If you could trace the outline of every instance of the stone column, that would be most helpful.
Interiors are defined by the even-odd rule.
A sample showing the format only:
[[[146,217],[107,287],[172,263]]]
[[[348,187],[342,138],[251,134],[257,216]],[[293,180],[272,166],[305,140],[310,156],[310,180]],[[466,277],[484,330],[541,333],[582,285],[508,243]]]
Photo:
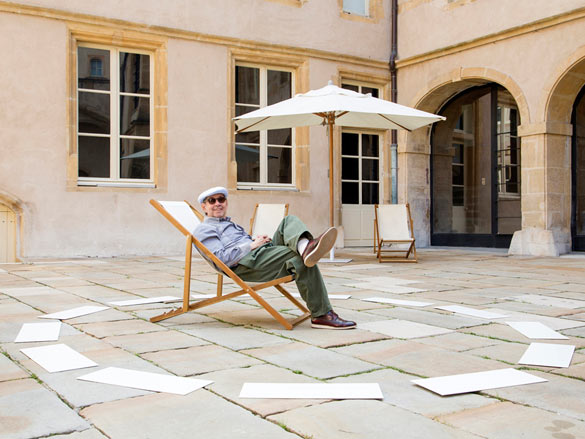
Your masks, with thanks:
[[[569,252],[571,248],[571,234],[570,230],[571,212],[571,147],[572,125],[563,123],[543,123],[518,126],[518,133],[521,138],[521,182],[522,230],[515,232],[509,249],[509,255],[557,256]]]

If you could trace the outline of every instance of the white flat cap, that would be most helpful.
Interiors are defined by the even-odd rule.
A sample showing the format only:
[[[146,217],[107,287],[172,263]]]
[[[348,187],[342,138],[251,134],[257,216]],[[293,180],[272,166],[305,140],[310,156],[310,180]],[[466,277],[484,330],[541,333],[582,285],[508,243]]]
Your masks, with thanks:
[[[197,199],[200,204],[203,203],[206,198],[212,195],[218,194],[222,194],[223,195],[227,198],[228,196],[228,192],[226,188],[219,186],[218,187],[214,187],[206,190],[200,194],[199,193],[198,199]]]

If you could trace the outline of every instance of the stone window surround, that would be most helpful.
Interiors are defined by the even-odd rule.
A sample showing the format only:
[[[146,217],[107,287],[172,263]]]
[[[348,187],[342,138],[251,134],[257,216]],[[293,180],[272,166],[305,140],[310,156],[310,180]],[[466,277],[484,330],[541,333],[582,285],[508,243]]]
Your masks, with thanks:
[[[167,95],[168,85],[167,62],[167,38],[139,32],[85,25],[69,24],[68,29],[67,85],[68,95],[67,117],[68,123],[67,167],[67,190],[74,191],[165,191],[168,185],[167,132]],[[77,54],[78,43],[85,43],[139,50],[151,52],[153,57],[154,71],[154,78],[151,91],[154,102],[154,112],[151,116],[154,132],[152,151],[154,158],[154,167],[152,171],[154,187],[141,184],[127,184],[114,182],[100,186],[78,186],[77,124],[77,78],[76,74]]]

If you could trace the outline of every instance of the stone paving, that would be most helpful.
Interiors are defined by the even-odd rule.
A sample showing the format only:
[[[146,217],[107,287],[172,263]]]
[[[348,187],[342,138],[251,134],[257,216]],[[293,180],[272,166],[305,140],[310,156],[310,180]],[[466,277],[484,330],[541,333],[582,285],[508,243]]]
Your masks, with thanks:
[[[110,366],[212,380],[213,384],[183,396],[75,380],[92,368],[49,373],[22,353],[21,348],[53,344],[57,342],[13,343],[23,323],[40,322],[39,315],[86,305],[106,305],[111,301],[172,295],[182,297],[183,263],[180,257],[164,257],[45,260],[0,265],[0,437],[4,439],[53,437],[74,439],[191,438],[426,438],[531,438],[577,439],[585,436],[585,255],[573,254],[558,258],[511,257],[501,250],[420,249],[418,264],[378,263],[367,249],[338,250],[337,257],[353,257],[350,264],[320,264],[330,294],[351,294],[350,300],[331,300],[340,316],[358,321],[358,329],[344,332],[311,329],[308,321],[287,332],[250,298],[242,297],[153,324],[147,319],[171,308],[173,304],[118,306],[93,314],[63,321],[59,340],[99,364],[99,368]],[[243,399],[238,396],[244,382],[340,383],[379,382],[384,400]],[[411,379],[499,369],[513,367],[549,380],[542,383],[443,397],[412,384]],[[577,346],[569,368],[522,366],[516,364],[531,341],[505,324],[505,320],[541,322],[570,338],[566,340],[539,341]],[[193,259],[192,293],[215,293],[215,275],[201,259]],[[506,314],[509,318],[488,320],[439,310],[434,307],[454,304]],[[373,296],[433,303],[424,307],[384,304],[360,300]],[[289,303],[274,290],[262,295],[281,312],[295,314]],[[225,291],[235,288],[227,281]]]

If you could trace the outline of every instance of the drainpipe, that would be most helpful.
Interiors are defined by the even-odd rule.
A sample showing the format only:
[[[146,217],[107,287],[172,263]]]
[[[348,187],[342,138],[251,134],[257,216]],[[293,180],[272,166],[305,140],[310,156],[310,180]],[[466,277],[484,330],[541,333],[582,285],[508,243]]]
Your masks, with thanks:
[[[398,0],[392,0],[391,9],[391,51],[389,64],[391,83],[391,101],[397,103],[397,70],[396,66],[397,50],[397,30]],[[397,130],[391,130],[391,144],[390,148],[391,154],[391,184],[392,188],[391,193],[391,204],[397,204],[397,153]]]

